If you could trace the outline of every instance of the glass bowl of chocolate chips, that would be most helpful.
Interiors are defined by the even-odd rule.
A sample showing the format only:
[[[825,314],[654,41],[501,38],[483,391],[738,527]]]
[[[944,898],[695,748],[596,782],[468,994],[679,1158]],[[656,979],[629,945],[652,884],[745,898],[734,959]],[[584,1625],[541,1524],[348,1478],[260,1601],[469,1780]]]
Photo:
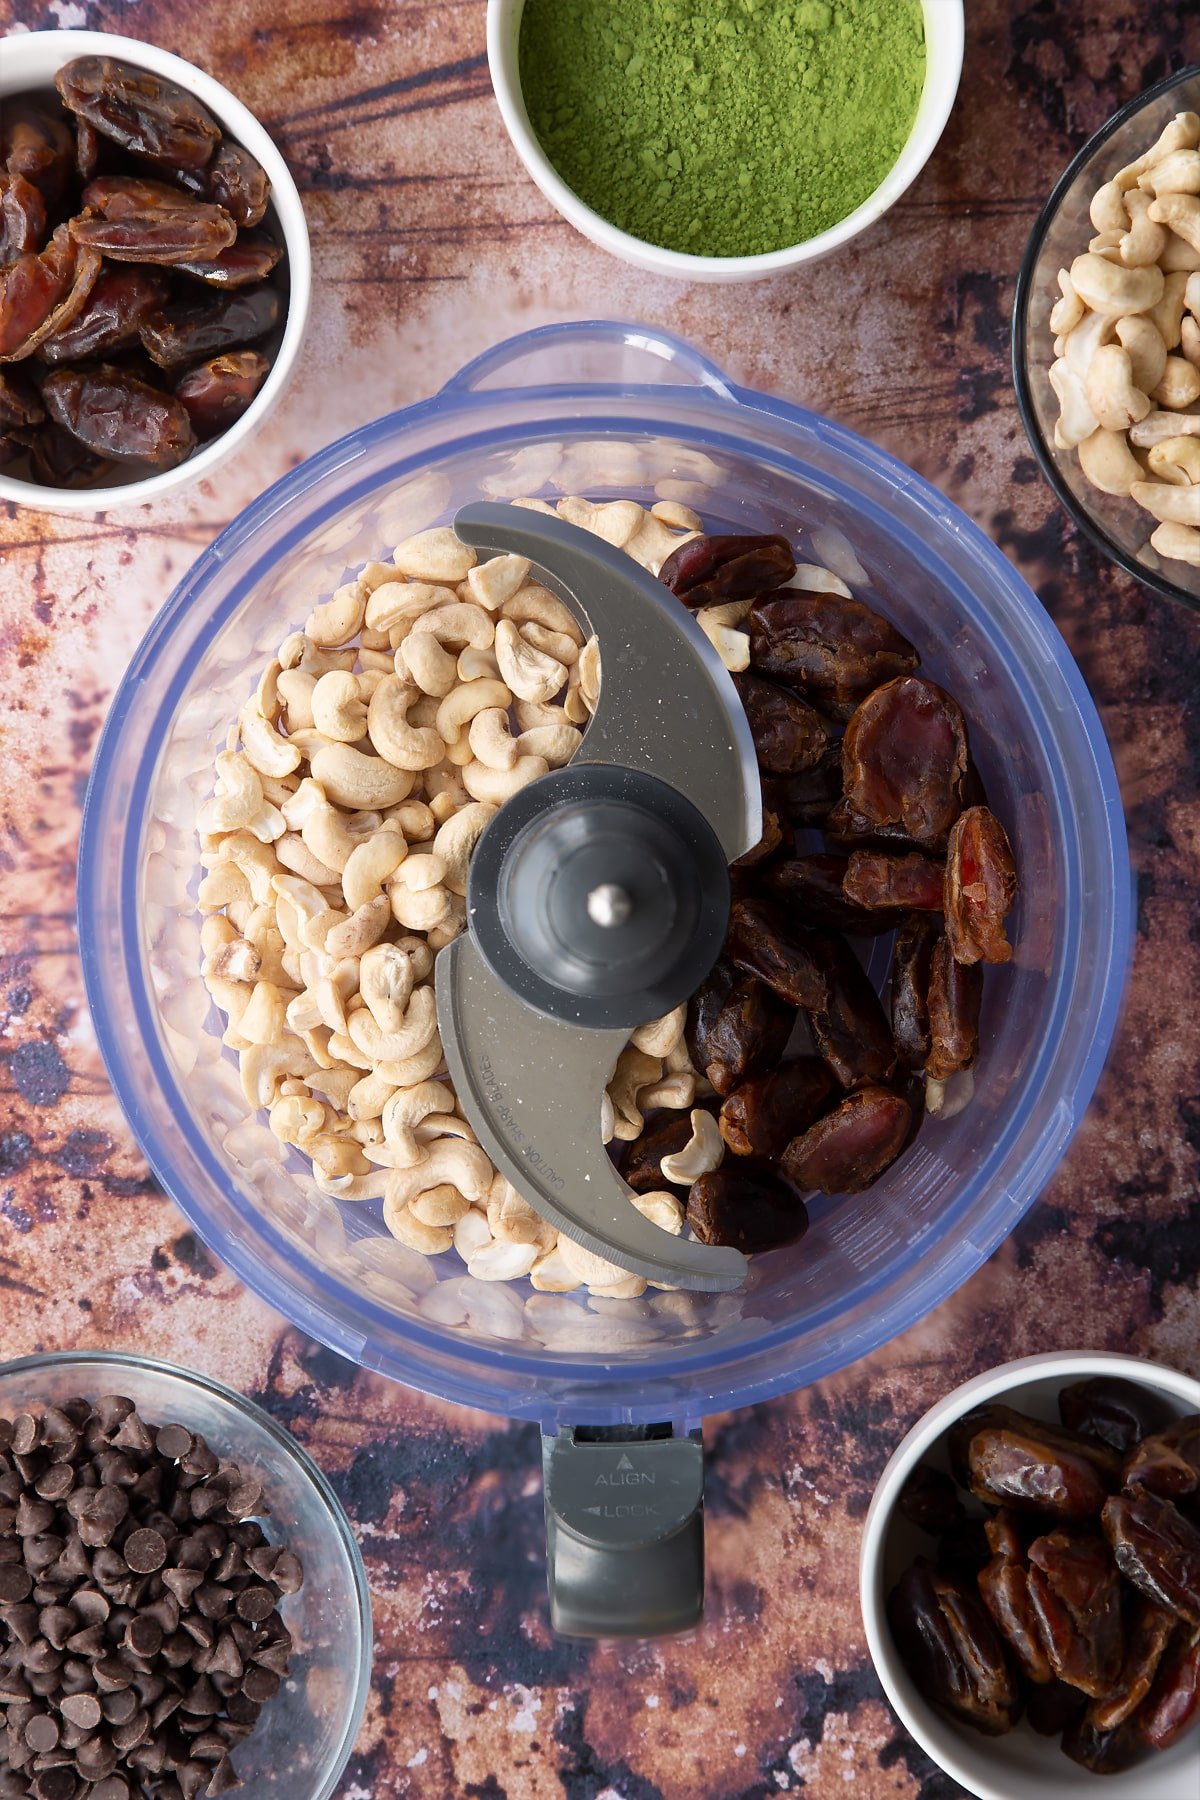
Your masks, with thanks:
[[[327,1480],[290,1434],[243,1397],[203,1375],[112,1351],[35,1356],[0,1366],[0,1800],[195,1800],[236,1791],[247,1800],[329,1800],[353,1748],[368,1696],[372,1646],[370,1600],[362,1560],[348,1520]]]
[[[93,31],[45,31],[8,38],[0,74],[0,499],[58,512],[86,513],[155,500],[210,473],[246,441],[273,408],[299,353],[310,301],[310,252],[302,205],[283,158],[253,114],[213,78],[174,55],[135,40]]]

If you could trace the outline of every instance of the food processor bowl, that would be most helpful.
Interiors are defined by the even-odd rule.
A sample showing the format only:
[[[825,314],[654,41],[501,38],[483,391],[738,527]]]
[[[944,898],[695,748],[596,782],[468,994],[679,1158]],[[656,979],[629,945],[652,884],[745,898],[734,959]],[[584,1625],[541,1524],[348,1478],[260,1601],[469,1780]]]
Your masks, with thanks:
[[[582,322],[539,329],[502,344],[467,366],[436,396],[348,435],[274,485],[223,531],[168,600],[132,661],[103,731],[87,801],[80,857],[80,933],[87,990],[106,1067],[135,1134],[160,1180],[205,1241],[243,1280],[304,1330],[356,1361],[444,1398],[558,1427],[673,1424],[683,1434],[707,1412],[753,1401],[827,1375],[905,1329],[956,1288],[1009,1233],[1053,1171],[1091,1097],[1116,1024],[1130,944],[1131,884],[1119,790],[1100,721],[1076,666],[1032,591],[972,521],[908,468],[849,431],[791,404],[738,387],[692,347],[654,328]],[[353,568],[473,500],[573,494],[686,501],[712,530],[805,532],[803,557],[851,569],[858,594],[879,606],[920,648],[924,671],[961,701],[990,805],[1009,829],[1021,874],[1012,963],[987,981],[974,1100],[952,1120],[928,1119],[915,1145],[867,1195],[815,1199],[803,1242],[753,1259],[745,1286],[731,1294],[655,1291],[629,1302],[476,1281],[452,1251],[431,1262],[388,1237],[377,1207],[340,1204],[319,1192],[307,1168],[246,1111],[235,1056],[221,1047],[222,1022],[200,978],[197,811],[212,789],[214,755],[280,641]]]

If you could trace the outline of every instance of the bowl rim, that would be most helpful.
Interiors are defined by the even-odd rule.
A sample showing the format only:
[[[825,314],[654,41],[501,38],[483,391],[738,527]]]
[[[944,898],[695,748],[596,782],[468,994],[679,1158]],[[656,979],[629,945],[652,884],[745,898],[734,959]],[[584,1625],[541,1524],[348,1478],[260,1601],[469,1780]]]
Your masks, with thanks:
[[[1034,406],[1029,371],[1030,353],[1028,311],[1034,288],[1034,271],[1046,236],[1068,189],[1086,166],[1120,128],[1185,81],[1200,78],[1200,61],[1169,74],[1125,103],[1081,146],[1066,166],[1040,210],[1023,254],[1014,289],[1011,332],[1011,367],[1019,415],[1028,440],[1043,475],[1059,503],[1090,544],[1149,589],[1192,610],[1200,611],[1200,595],[1188,592],[1159,571],[1142,564],[1108,534],[1097,515],[1084,507],[1063,477],[1058,457],[1046,440],[1038,422]]]
[[[1097,807],[1106,823],[1105,852],[1112,870],[1112,937],[1105,974],[1094,995],[1095,1025],[1079,1064],[1072,1106],[1062,1101],[1022,1164],[1022,1182],[1005,1188],[1011,1209],[988,1233],[957,1245],[949,1288],[941,1263],[875,1320],[876,1330],[848,1351],[836,1332],[814,1368],[793,1350],[783,1368],[763,1366],[796,1337],[792,1322],[781,1323],[742,1352],[731,1345],[721,1363],[722,1380],[736,1380],[740,1404],[771,1396],[833,1371],[917,1321],[984,1262],[1043,1188],[1092,1096],[1116,1028],[1131,947],[1128,848],[1115,771],[1096,709],[1077,666],[1052,622],[1012,563],[951,500],[883,449],[794,403],[735,385],[720,377],[697,388],[697,403],[722,408],[717,418],[691,422],[698,443],[737,446],[749,427],[742,413],[764,413],[793,427],[817,425],[858,464],[869,464],[901,489],[911,509],[972,544],[1020,603],[1004,627],[1034,663],[1052,665],[1075,705],[1088,745]],[[116,746],[132,704],[214,565],[226,561],[261,521],[278,516],[318,475],[356,466],[370,438],[436,415],[446,422],[445,448],[480,448],[490,440],[480,403],[502,403],[512,391],[579,406],[577,390],[535,383],[471,393],[456,376],[438,396],[391,414],[321,450],[253,501],[198,558],[151,624],[113,700],[95,756],[82,827],[78,868],[83,976],[101,1055],[130,1125],[159,1178],[203,1237],[209,1222],[172,1169],[171,1154],[142,1115],[127,1061],[125,1030],[109,1016],[105,992],[116,977],[90,922],[110,899],[99,867],[109,841],[102,818]],[[327,1273],[320,1304],[275,1272],[242,1236],[216,1250],[239,1277],[300,1327],[348,1356],[363,1344],[362,1310],[371,1312],[370,1328],[405,1340],[404,1367],[391,1347],[374,1365],[425,1390],[468,1405],[488,1407],[473,1371],[481,1358],[446,1329],[418,1318],[399,1325],[343,1276]],[[501,1355],[506,1373],[545,1391],[554,1384],[586,1382],[597,1414],[608,1417],[604,1386],[614,1377],[595,1358],[558,1351],[537,1354],[506,1344]],[[664,331],[610,320],[584,325],[543,327],[508,341],[513,360],[568,330],[672,349],[691,366],[699,354]],[[136,933],[121,928],[120,978],[132,996],[139,1035],[156,1065],[160,1054],[149,1017],[143,1033]],[[713,1352],[673,1346],[665,1374],[711,1393]],[[169,694],[155,716],[127,803],[134,817],[143,809],[162,721],[177,703]],[[137,881],[128,844],[115,873],[121,916],[137,919]],[[511,1415],[545,1417],[554,1408],[523,1381],[501,1410]],[[589,429],[606,430],[605,395],[615,391],[598,383],[587,391]],[[663,1401],[648,1392],[644,1398],[622,1398],[621,1417],[657,1418]],[[223,1181],[219,1153],[202,1138],[193,1146],[189,1126],[184,1138],[215,1181]],[[257,1242],[294,1260],[267,1216],[254,1220]],[[651,401],[665,389],[627,382],[617,389],[624,403]],[[324,505],[333,512],[358,491],[352,487]],[[306,535],[322,521],[310,512],[297,534]],[[359,1322],[351,1331],[343,1321],[343,1301]],[[407,454],[418,467],[429,458],[423,450]],[[571,1402],[581,1423],[590,1403]],[[397,445],[398,468],[406,468],[402,438]],[[1056,988],[1056,1009],[1068,1004]],[[615,1377],[628,1389],[628,1371]],[[1011,1147],[1012,1122],[1002,1140]]]
[[[903,1725],[937,1766],[980,1800],[1011,1800],[1011,1789],[999,1785],[1005,1776],[999,1772],[996,1787],[979,1788],[977,1775],[947,1756],[940,1740],[935,1744],[929,1733],[930,1720],[956,1734],[960,1728],[922,1701],[918,1710],[898,1687],[894,1674],[903,1661],[887,1626],[883,1588],[887,1541],[901,1487],[914,1465],[970,1407],[1036,1380],[1071,1380],[1106,1374],[1165,1391],[1186,1406],[1200,1412],[1200,1379],[1152,1359],[1102,1350],[1042,1352],[995,1366],[956,1386],[927,1409],[902,1438],[878,1478],[863,1526],[859,1563],[859,1601],[870,1657],[889,1704]]]
[[[154,1357],[130,1352],[97,1348],[34,1353],[0,1362],[0,1378],[50,1368],[113,1368],[162,1376],[205,1391],[233,1411],[243,1415],[264,1431],[320,1498],[342,1544],[352,1572],[359,1627],[359,1659],[352,1704],[348,1707],[335,1765],[309,1800],[330,1800],[343,1775],[361,1727],[370,1695],[374,1653],[373,1613],[369,1583],[362,1553],[348,1516],[328,1478],[299,1441],[255,1401],[211,1375]]]
[[[735,257],[691,254],[650,243],[622,230],[586,203],[569,186],[543,151],[529,121],[515,63],[511,71],[507,35],[513,8],[526,0],[488,0],[486,31],[488,65],[495,97],[510,139],[527,173],[558,213],[585,236],[611,254],[651,272],[680,279],[719,282],[751,281],[779,274],[829,254],[868,228],[887,212],[915,181],[937,147],[957,98],[965,49],[965,0],[920,0],[926,45],[926,73],[916,115],[901,150],[879,184],[857,208],[820,234],[774,251]],[[936,57],[930,53],[932,20],[938,24]]]
[[[89,515],[145,505],[203,479],[235,453],[274,409],[295,366],[308,323],[312,285],[310,240],[299,189],[279,149],[263,124],[241,99],[206,71],[158,45],[113,32],[75,29],[19,32],[3,39],[5,50],[0,99],[25,92],[25,66],[53,43],[61,64],[81,55],[112,55],[172,79],[199,98],[218,119],[224,129],[252,153],[270,175],[272,201],[284,240],[289,285],[288,304],[278,351],[262,387],[245,412],[222,433],[175,467],[122,485],[74,489],[53,487],[0,474],[0,500],[33,510],[69,515]]]

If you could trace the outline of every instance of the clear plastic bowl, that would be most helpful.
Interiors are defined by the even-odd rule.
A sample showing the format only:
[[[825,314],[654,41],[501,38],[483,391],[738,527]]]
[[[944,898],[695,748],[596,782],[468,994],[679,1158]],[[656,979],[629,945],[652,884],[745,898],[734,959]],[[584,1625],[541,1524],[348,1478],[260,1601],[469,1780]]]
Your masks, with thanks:
[[[93,1401],[105,1393],[125,1394],[154,1425],[177,1421],[205,1437],[214,1451],[239,1463],[263,1483],[270,1515],[260,1521],[271,1542],[286,1540],[304,1562],[305,1580],[300,1592],[287,1598],[281,1612],[297,1644],[290,1676],[264,1711],[259,1726],[233,1754],[242,1782],[238,1800],[330,1800],[352,1750],[368,1700],[372,1654],[371,1605],[364,1566],[349,1521],[323,1474],[289,1433],[241,1395],[208,1377],[163,1363],[117,1352],[85,1351],[32,1356],[0,1365],[0,1417],[39,1411],[77,1395]]]
[[[909,469],[852,433],[792,405],[739,388],[688,345],[652,329],[598,322],[550,327],[506,342],[465,368],[436,398],[375,422],[307,462],[256,500],[203,554],[152,625],[114,702],[96,757],[80,848],[80,922],[86,986],[109,1075],[151,1166],[196,1229],[238,1275],[298,1325],[345,1355],[425,1390],[492,1411],[557,1423],[681,1422],[799,1385],[835,1370],[912,1324],[965,1279],[1009,1233],[1052,1172],[1089,1101],[1115,1027],[1130,944],[1130,882],[1120,798],[1108,747],[1087,690],[1060,637],[1025,582],[972,522]],[[431,1263],[390,1240],[374,1208],[332,1202],[246,1110],[234,1058],[220,1046],[221,1021],[200,980],[196,811],[211,789],[213,756],[280,639],[354,566],[481,495],[501,498],[543,492],[682,497],[715,525],[740,531],[836,527],[852,542],[878,603],[921,648],[925,669],[962,701],[990,802],[1010,830],[1022,875],[1013,964],[988,981],[975,1102],[949,1123],[927,1122],[916,1145],[868,1195],[817,1202],[803,1243],[753,1260],[744,1289],[731,1295],[650,1292],[634,1303],[475,1282],[453,1252]]]

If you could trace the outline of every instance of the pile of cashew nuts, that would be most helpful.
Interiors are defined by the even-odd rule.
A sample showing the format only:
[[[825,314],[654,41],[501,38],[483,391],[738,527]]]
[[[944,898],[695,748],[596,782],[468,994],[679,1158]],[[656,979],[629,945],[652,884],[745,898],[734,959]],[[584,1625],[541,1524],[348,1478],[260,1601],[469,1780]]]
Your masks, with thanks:
[[[1050,315],[1056,357],[1048,376],[1062,409],[1053,434],[1057,449],[1075,449],[1088,482],[1106,494],[1129,497],[1160,522],[1148,540],[1161,557],[1200,566],[1200,250],[1200,115],[1187,111],[1174,116],[1151,147],[1096,191],[1089,212],[1097,234],[1058,280],[1061,295]]]
[[[536,1289],[636,1299],[647,1283],[557,1234],[495,1169],[465,1121],[445,1071],[432,976],[435,954],[465,928],[467,864],[485,826],[510,795],[573,756],[599,696],[600,655],[563,602],[530,577],[526,559],[506,554],[481,563],[448,527],[433,527],[399,544],[391,562],[370,562],[283,641],[217,755],[215,790],[200,810],[203,979],[226,1020],[223,1043],[237,1052],[247,1107],[266,1110],[273,1135],[309,1160],[319,1190],[342,1201],[382,1200],[385,1225],[406,1247],[431,1256],[456,1248],[473,1276],[490,1281],[530,1278]],[[709,1090],[688,1061],[682,1007],[634,1032],[606,1091],[600,1124],[604,1140],[637,1138],[650,1108],[686,1109]],[[687,506],[565,498],[556,512],[622,548],[653,573],[701,524]],[[666,1177],[686,1183],[717,1165],[724,1147],[710,1114],[692,1111],[693,1136]],[[730,667],[746,667],[748,643],[721,606],[700,620]],[[681,1198],[665,1191],[631,1197],[641,1212],[673,1234],[683,1227]],[[553,513],[546,501],[513,502]]]

